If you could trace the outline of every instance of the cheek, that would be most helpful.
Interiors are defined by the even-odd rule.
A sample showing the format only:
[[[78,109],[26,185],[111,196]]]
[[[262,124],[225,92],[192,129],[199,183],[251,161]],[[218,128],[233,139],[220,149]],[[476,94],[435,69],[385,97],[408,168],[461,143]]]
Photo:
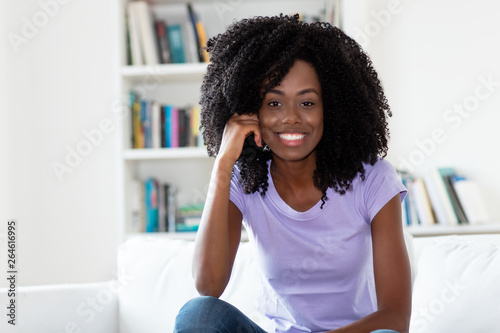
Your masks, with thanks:
[[[274,137],[274,132],[269,128],[262,127],[261,129],[262,133],[262,138],[264,142],[270,142]]]
[[[273,134],[271,128],[275,127],[278,122],[279,124],[279,118],[274,115],[264,114],[260,114],[259,117],[259,125],[261,129],[263,136],[265,135],[269,135]]]

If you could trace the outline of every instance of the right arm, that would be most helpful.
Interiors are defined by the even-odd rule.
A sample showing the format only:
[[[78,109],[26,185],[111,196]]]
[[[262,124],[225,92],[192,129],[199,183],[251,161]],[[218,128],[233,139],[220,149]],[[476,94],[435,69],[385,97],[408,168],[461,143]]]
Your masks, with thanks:
[[[200,295],[206,295],[220,297],[228,283],[241,236],[242,215],[236,205],[229,200],[232,169],[241,153],[245,138],[253,133],[257,145],[261,146],[261,136],[257,115],[238,115],[234,114],[229,120],[225,128],[220,149],[215,161],[211,176],[207,197],[199,229],[196,237],[193,261],[193,275],[196,287]]]

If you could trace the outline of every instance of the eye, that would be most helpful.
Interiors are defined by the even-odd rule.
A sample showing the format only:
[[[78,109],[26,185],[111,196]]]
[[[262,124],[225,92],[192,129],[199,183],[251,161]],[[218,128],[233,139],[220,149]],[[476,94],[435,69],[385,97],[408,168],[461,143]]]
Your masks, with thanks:
[[[270,101],[267,105],[271,107],[277,107],[281,106],[281,103],[277,101]]]
[[[306,107],[310,107],[315,105],[315,103],[308,101],[306,101],[301,104]]]

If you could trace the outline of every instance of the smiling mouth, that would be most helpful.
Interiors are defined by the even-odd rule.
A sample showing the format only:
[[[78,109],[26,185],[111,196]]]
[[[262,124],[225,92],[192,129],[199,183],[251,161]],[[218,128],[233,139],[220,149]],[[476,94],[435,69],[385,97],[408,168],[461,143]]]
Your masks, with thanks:
[[[302,140],[303,139],[306,137],[306,134],[300,133],[277,133],[277,135],[280,139],[288,141]]]
[[[276,136],[281,143],[287,146],[292,147],[297,147],[302,145],[306,142],[308,135],[307,133],[288,133],[278,132],[277,131]]]

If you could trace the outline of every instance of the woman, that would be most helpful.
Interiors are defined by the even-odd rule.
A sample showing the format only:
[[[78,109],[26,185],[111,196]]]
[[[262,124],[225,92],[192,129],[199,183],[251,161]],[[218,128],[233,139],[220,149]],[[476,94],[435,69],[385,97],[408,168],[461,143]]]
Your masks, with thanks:
[[[180,310],[176,323],[176,332],[265,332],[233,306],[218,299],[227,285],[240,240],[242,222],[249,233],[261,274],[262,286],[260,301],[261,310],[272,322],[274,332],[408,332],[411,307],[410,269],[402,232],[401,203],[406,193],[392,166],[383,159],[387,151],[388,130],[386,117],[390,111],[380,83],[370,61],[358,44],[338,29],[324,23],[306,24],[299,21],[298,16],[275,17],[258,17],[234,23],[226,32],[210,39],[207,45],[211,60],[202,87],[202,127],[209,154],[215,158],[206,205],[196,240],[193,273],[197,289],[202,297],[190,301]]]

